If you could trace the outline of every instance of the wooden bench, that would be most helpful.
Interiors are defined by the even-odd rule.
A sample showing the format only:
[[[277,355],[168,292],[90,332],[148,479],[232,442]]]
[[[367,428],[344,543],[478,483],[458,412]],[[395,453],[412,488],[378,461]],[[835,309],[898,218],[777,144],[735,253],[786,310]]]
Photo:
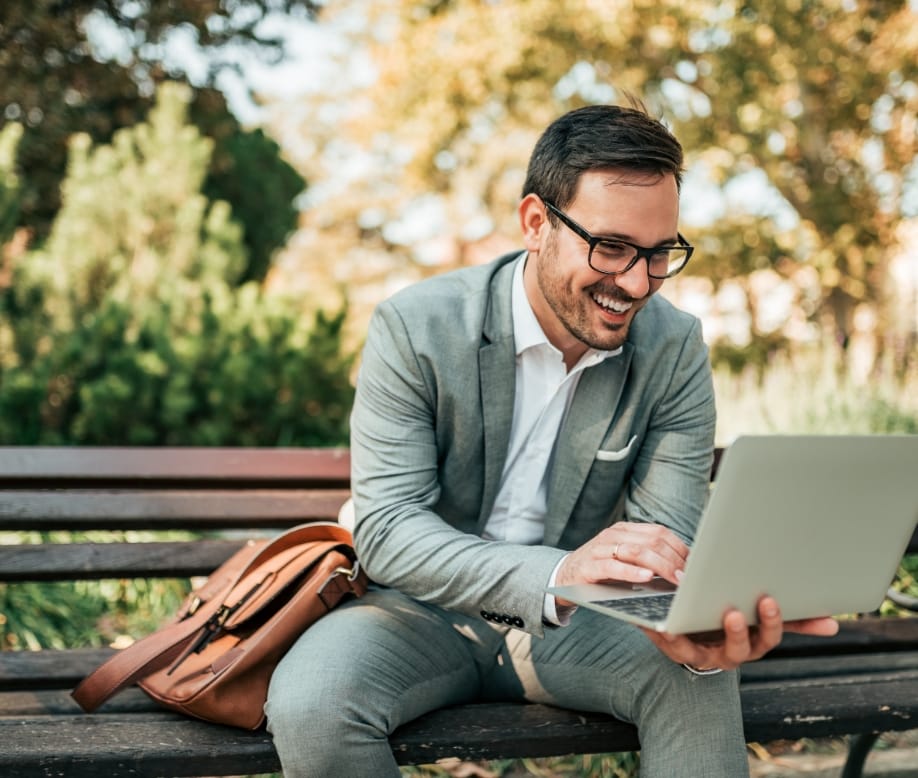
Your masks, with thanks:
[[[122,539],[125,530],[194,530],[202,535],[193,541],[15,544],[11,534],[0,548],[0,583],[118,578],[168,578],[206,575],[244,542],[240,533],[219,533],[226,530],[269,532],[310,520],[333,520],[348,496],[349,454],[344,449],[193,449],[19,448],[0,448],[0,531],[105,530]],[[119,695],[91,716],[80,712],[69,696],[69,690],[113,649],[79,649],[0,652],[0,776],[206,776],[252,774],[280,769],[270,736],[198,722],[158,708],[136,688]],[[918,619],[872,616],[845,623],[837,638],[817,640],[791,636],[765,660],[745,666],[741,680],[746,740],[755,742],[859,734],[844,777],[857,776],[876,733],[918,728]],[[535,704],[474,704],[437,711],[399,729],[389,740],[399,764],[420,764],[451,756],[472,760],[637,750],[636,729],[609,716],[568,711]]]

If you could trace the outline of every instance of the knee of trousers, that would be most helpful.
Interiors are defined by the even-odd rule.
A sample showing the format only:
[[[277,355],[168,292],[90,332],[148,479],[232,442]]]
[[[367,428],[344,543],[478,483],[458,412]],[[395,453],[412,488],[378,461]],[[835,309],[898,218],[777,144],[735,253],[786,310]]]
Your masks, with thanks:
[[[265,710],[268,728],[281,751],[285,747],[295,749],[322,745],[332,748],[345,736],[359,732],[372,735],[380,731],[385,738],[385,722],[373,722],[371,710],[360,702],[364,697],[353,678],[332,668],[288,668],[281,662],[271,679]]]
[[[360,695],[352,688],[332,689],[328,683],[316,683],[304,673],[297,677],[276,676],[272,680],[265,708],[268,729],[280,760],[283,775],[292,778],[358,778],[398,774],[385,732],[377,725],[367,720],[368,712],[360,707]]]
[[[700,711],[705,713],[701,720],[705,719],[715,711],[727,717],[739,716],[740,705],[738,673],[734,671],[708,676],[699,676],[691,673],[680,665],[667,660],[655,673],[646,677],[642,686],[635,696],[636,704],[642,709],[638,716],[661,714],[665,715],[698,716]]]

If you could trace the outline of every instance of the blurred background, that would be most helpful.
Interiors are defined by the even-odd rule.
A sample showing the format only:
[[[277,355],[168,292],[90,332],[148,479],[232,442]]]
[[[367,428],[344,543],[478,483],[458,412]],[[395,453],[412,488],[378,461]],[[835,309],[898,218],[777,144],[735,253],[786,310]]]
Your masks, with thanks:
[[[697,248],[691,264],[661,292],[702,319],[717,381],[720,446],[747,432],[918,432],[918,0],[327,0],[5,0],[0,6],[0,444],[345,445],[354,371],[373,305],[405,284],[521,247],[515,211],[528,157],[541,129],[568,108],[638,98],[671,127],[688,152],[680,229]],[[0,645],[10,648],[99,641],[99,634],[69,635],[67,608],[108,608],[114,598],[127,604],[113,633],[142,632],[179,597],[103,581],[102,588],[60,595],[60,612],[31,610],[48,592],[0,585],[0,632]],[[581,774],[627,775],[635,760],[604,757]],[[511,774],[517,767],[493,765],[468,774]]]
[[[321,445],[346,442],[352,376],[369,313],[379,300],[411,281],[520,247],[515,211],[529,153],[541,129],[565,109],[637,95],[675,131],[688,152],[682,230],[699,249],[686,271],[662,292],[702,318],[718,376],[721,445],[747,431],[918,431],[918,1],[790,0],[775,2],[560,0],[209,0],[197,3],[133,0],[5,0],[0,18],[0,443]]]

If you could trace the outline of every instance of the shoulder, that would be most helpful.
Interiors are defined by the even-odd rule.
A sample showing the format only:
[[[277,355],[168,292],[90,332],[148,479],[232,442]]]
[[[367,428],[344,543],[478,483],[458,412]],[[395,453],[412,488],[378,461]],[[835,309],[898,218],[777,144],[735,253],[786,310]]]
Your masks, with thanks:
[[[652,297],[641,311],[636,315],[629,334],[629,342],[639,351],[656,351],[662,347],[682,344],[691,338],[701,341],[701,322],[697,317],[678,308],[665,298],[657,294]]]
[[[490,306],[494,305],[494,297],[505,287],[509,296],[509,283],[513,261],[521,254],[518,252],[501,257],[487,264],[460,269],[435,276],[402,289],[377,306],[376,316],[384,318],[397,317],[409,331],[418,334],[418,327],[425,330],[450,331],[462,330],[467,326],[479,336],[483,322]]]

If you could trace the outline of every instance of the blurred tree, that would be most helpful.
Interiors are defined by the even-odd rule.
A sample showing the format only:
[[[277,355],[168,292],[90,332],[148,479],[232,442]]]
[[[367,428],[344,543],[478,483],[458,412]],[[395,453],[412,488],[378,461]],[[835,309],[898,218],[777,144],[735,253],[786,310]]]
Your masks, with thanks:
[[[342,313],[317,315],[309,328],[297,301],[264,291],[257,282],[238,284],[245,270],[245,248],[227,202],[209,200],[202,191],[214,143],[186,121],[190,89],[165,83],[148,121],[116,132],[112,144],[95,146],[85,134],[73,139],[62,207],[46,245],[15,263],[13,284],[0,291],[0,339],[11,347],[0,353],[0,442],[11,444],[327,445],[345,443],[352,388],[350,382],[351,357],[341,352]]]
[[[906,0],[782,0],[778,2],[693,0],[533,0],[497,3],[450,0],[387,0],[374,3],[358,40],[379,70],[360,107],[346,122],[336,117],[337,149],[346,138],[375,160],[376,178],[362,189],[354,181],[342,195],[323,203],[319,228],[352,245],[355,256],[376,245],[422,266],[432,238],[439,240],[439,265],[467,262],[470,248],[486,234],[516,235],[515,206],[528,154],[540,129],[563,110],[594,102],[622,101],[627,90],[641,97],[673,125],[688,151],[688,161],[721,186],[760,170],[797,222],[778,226],[764,202],[746,202],[723,215],[689,270],[722,280],[761,266],[792,274],[801,265],[816,269],[819,300],[810,310],[829,313],[824,327],[843,346],[850,340],[856,308],[866,305],[877,313],[879,336],[886,335],[886,264],[895,245],[894,228],[903,217],[906,180],[918,170],[918,10]],[[429,229],[419,238],[407,238],[396,228],[423,208]],[[328,11],[327,22],[354,9],[339,3]]]
[[[259,25],[269,12],[315,14],[314,0],[209,0],[193,3],[112,0],[5,0],[0,6],[0,129],[7,122],[23,123],[27,130],[20,146],[19,163],[23,178],[20,220],[40,242],[47,235],[60,204],[59,187],[66,166],[68,138],[75,132],[86,132],[94,142],[108,142],[116,130],[139,122],[149,109],[155,85],[166,79],[189,80],[175,65],[167,71],[163,63],[170,38],[178,33],[192,37],[208,61],[209,74],[202,87],[195,89],[193,116],[199,127],[216,140],[207,192],[232,203],[234,217],[242,223],[250,262],[241,277],[262,278],[272,255],[296,226],[297,213],[291,202],[304,188],[304,181],[278,156],[278,148],[262,134],[245,132],[227,109],[223,96],[211,87],[219,69],[234,67],[240,45],[275,60],[284,53],[280,41],[264,34]],[[248,174],[253,160],[259,160],[260,202],[258,206],[233,176]],[[100,54],[91,44],[93,33],[111,49]],[[273,216],[265,221],[264,208]]]
[[[233,214],[243,226],[245,244],[249,258],[241,275],[242,280],[261,280],[266,277],[275,251],[283,245],[298,223],[299,212],[295,198],[304,190],[305,181],[292,167],[281,158],[279,145],[260,129],[241,131],[237,128],[220,145],[220,154],[215,153],[203,191],[209,198],[227,201],[232,207]]]
[[[19,220],[19,216],[21,189],[21,181],[17,171],[16,158],[16,151],[22,135],[22,125],[11,122],[0,131],[0,247],[4,247],[11,238]],[[5,266],[0,262],[0,268]],[[0,279],[3,274],[0,269]],[[0,280],[1,286],[4,281]]]

